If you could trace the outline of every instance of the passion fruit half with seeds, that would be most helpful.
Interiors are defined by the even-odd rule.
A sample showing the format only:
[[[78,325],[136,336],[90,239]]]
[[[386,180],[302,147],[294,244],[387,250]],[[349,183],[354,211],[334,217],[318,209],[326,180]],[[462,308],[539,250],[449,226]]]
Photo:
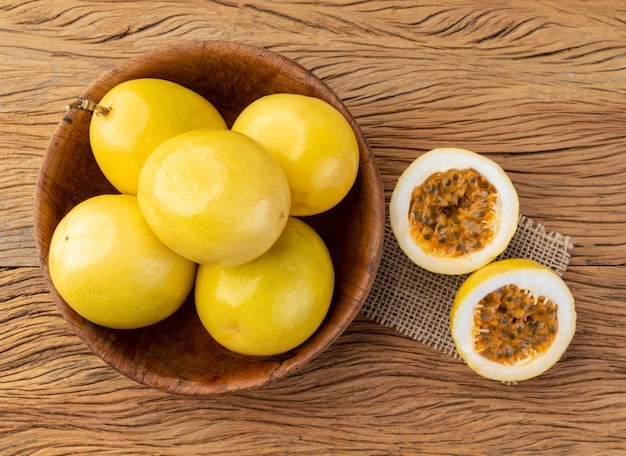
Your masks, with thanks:
[[[451,333],[458,353],[470,368],[483,377],[504,382],[515,382],[530,379],[543,373],[555,364],[567,349],[575,333],[576,317],[574,298],[562,278],[551,269],[530,259],[508,259],[493,262],[470,275],[458,290],[450,316]]]
[[[489,263],[506,249],[517,228],[519,212],[519,204],[517,192],[510,178],[498,164],[483,155],[460,148],[437,148],[424,154],[411,163],[399,178],[390,200],[390,222],[392,230],[402,250],[418,266],[435,273],[458,275],[472,272]]]

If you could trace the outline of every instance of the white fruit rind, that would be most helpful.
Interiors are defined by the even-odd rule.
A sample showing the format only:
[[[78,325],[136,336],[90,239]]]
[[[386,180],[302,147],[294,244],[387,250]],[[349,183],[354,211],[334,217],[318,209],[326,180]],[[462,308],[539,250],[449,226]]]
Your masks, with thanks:
[[[510,179],[502,168],[492,160],[479,154],[459,148],[439,148],[427,152],[411,163],[399,178],[392,194],[389,210],[391,228],[402,250],[417,265],[432,272],[446,274],[463,274],[475,271],[491,261],[506,249],[517,228],[519,212],[519,204],[517,192]],[[495,188],[497,193],[496,216],[498,224],[495,228],[495,235],[486,248],[458,257],[435,257],[416,244],[410,234],[409,215],[411,196],[414,189],[425,181],[431,174],[452,169],[466,169],[472,168],[487,179]]]
[[[452,334],[458,353],[470,368],[483,377],[504,382],[514,382],[528,379],[544,373],[559,360],[568,347],[575,332],[576,316],[573,297],[569,289],[562,279],[550,269],[542,267],[530,267],[498,273],[485,280],[465,296],[462,303],[453,311]],[[557,304],[558,331],[552,344],[543,354],[537,355],[506,365],[488,359],[474,349],[474,309],[483,297],[499,288],[513,283],[522,290],[529,290],[534,296],[543,296]]]

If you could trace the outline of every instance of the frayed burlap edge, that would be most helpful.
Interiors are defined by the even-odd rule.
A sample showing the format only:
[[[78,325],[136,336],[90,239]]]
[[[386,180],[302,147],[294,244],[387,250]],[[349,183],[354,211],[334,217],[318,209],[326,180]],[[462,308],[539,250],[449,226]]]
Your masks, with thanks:
[[[364,315],[376,322],[394,329],[405,336],[442,351],[447,354],[458,357],[449,328],[449,315],[456,292],[468,275],[451,276],[432,273],[419,267],[409,260],[399,246],[389,226],[385,230],[382,260],[372,289],[362,309]],[[551,268],[561,276],[569,265],[570,251],[574,248],[569,236],[547,231],[543,226],[522,215],[519,219],[518,228],[508,247],[497,259],[525,258],[534,260]]]

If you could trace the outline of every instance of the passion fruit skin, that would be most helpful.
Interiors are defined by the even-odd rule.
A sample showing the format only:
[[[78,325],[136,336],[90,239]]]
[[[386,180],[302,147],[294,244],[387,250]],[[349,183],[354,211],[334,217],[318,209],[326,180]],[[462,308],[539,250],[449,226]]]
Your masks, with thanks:
[[[217,264],[223,266],[236,266],[252,260],[266,252],[279,237],[288,220],[290,205],[290,194],[287,180],[277,160],[260,144],[242,134],[228,130],[198,129],[177,135],[161,144],[146,160],[139,177],[137,198],[142,212],[148,224],[162,242],[183,257],[199,264]]]
[[[505,382],[515,382],[529,379],[544,373],[560,359],[567,349],[575,333],[577,315],[573,296],[565,282],[551,269],[532,260],[526,259],[507,259],[494,262],[480,269],[469,276],[458,290],[450,316],[451,333],[458,353],[470,368],[485,378]],[[533,353],[529,356],[512,362],[500,362],[489,359],[481,354],[476,348],[475,338],[476,332],[474,316],[477,304],[489,293],[511,284],[536,296],[541,296],[557,305],[558,329],[550,346],[540,353]]]
[[[152,151],[164,141],[181,133],[200,128],[211,128],[226,130],[227,126],[221,115],[210,102],[192,90],[170,81],[153,78],[139,78],[123,82],[112,88],[99,102],[100,106],[108,110],[106,114],[95,112],[90,123],[89,137],[94,156],[100,168],[109,181],[122,193],[136,195],[138,178],[143,164]]]
[[[517,228],[519,213],[519,202],[517,192],[512,182],[506,173],[497,163],[486,157],[468,150],[456,148],[438,148],[425,153],[409,165],[398,180],[390,201],[390,225],[401,249],[415,264],[431,272],[450,275],[460,275],[475,271],[493,260],[506,249]],[[496,196],[493,208],[495,215],[488,225],[492,233],[487,243],[480,248],[462,255],[451,256],[427,250],[417,243],[412,236],[409,217],[411,209],[413,191],[431,176],[451,170],[473,170],[486,179],[495,190]]]

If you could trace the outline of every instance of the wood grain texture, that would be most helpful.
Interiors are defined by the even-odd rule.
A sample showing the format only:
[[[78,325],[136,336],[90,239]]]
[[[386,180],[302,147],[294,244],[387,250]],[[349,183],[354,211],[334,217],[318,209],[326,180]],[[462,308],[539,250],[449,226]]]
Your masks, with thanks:
[[[0,215],[0,447],[6,455],[125,454],[370,454],[563,454],[608,455],[626,453],[626,311],[625,261],[626,119],[626,8],[621,1],[477,1],[464,4],[449,0],[435,2],[385,1],[110,1],[7,1],[0,7]],[[48,141],[67,104],[108,68],[152,48],[179,40],[224,39],[264,46],[294,59],[317,74],[337,92],[360,123],[376,155],[388,197],[402,169],[421,152],[447,144],[489,154],[509,172],[519,192],[522,212],[548,228],[573,237],[572,264],[564,276],[576,299],[579,319],[577,334],[562,361],[540,378],[507,387],[475,376],[461,362],[359,317],[328,351],[295,374],[261,390],[215,399],[199,399],[167,395],[141,386],[120,375],[84,347],[54,307],[39,270],[31,228],[36,174]]]

